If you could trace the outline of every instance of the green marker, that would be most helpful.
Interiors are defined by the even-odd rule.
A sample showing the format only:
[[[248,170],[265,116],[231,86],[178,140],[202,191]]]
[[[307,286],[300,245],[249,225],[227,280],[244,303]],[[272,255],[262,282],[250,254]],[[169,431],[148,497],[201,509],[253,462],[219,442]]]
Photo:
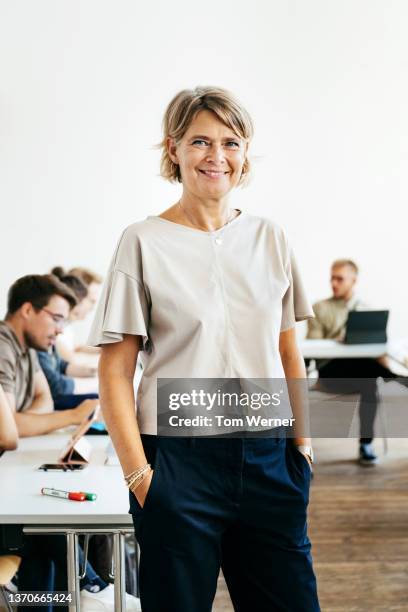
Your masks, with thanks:
[[[94,501],[97,499],[97,495],[94,493],[84,492],[80,492],[84,494],[85,496],[85,501]]]

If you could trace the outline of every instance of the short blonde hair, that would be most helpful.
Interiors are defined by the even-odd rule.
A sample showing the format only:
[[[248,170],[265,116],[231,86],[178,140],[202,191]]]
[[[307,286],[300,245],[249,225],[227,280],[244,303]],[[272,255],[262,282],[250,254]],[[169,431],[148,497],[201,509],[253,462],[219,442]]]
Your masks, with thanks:
[[[177,144],[181,140],[199,111],[207,110],[213,112],[221,122],[227,126],[240,138],[249,144],[253,136],[254,129],[250,115],[230,92],[222,88],[207,86],[183,90],[176,94],[167,107],[163,120],[163,138],[158,147],[162,149],[160,169],[161,176],[171,182],[182,182],[179,166],[171,160],[167,148],[167,137],[174,138]],[[239,185],[246,184],[249,177],[250,167],[250,162],[246,156]]]
[[[357,265],[353,260],[349,259],[338,259],[333,262],[331,268],[335,268],[347,266],[352,269],[355,275],[357,276],[359,272],[358,266]]]

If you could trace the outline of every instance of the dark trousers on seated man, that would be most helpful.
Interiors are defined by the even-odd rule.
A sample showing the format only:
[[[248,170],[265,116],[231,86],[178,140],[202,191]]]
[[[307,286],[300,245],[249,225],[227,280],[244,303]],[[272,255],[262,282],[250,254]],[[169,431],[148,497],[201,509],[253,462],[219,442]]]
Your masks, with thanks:
[[[55,410],[62,410],[71,409],[76,407],[84,401],[90,399],[97,399],[99,398],[98,394],[94,393],[89,393],[87,394],[71,394],[59,395],[54,398],[54,406]]]
[[[22,539],[22,545],[18,548],[9,549],[0,547],[0,554],[13,554],[23,557],[18,572],[18,591],[45,591],[49,592],[60,591],[67,591],[67,548],[65,535],[25,535]],[[80,581],[80,588],[94,593],[104,589],[109,585],[95,571],[91,564],[87,562],[84,576]],[[18,607],[20,612],[30,612],[35,609],[45,612],[51,612],[55,609],[61,612],[68,611],[68,606],[55,607],[51,604],[28,606],[22,605]],[[78,552],[80,568],[83,568],[84,556],[80,546]],[[100,602],[95,602],[96,609]]]
[[[398,377],[375,360],[367,358],[359,359],[334,359],[318,366],[320,387],[328,392],[351,393],[360,393],[360,399],[359,411],[360,417],[360,444],[370,444],[374,437],[374,424],[377,411],[378,401],[377,378],[381,377],[385,379]],[[341,379],[337,383],[336,379]]]

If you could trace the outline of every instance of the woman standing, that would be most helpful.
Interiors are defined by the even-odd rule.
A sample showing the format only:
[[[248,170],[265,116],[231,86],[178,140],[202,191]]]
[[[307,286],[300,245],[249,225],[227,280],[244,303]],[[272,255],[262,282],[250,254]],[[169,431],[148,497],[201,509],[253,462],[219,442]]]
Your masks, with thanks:
[[[254,132],[249,115],[229,92],[219,88],[203,87],[179,92],[165,110],[161,173],[166,179],[182,183],[181,199],[158,216],[152,216],[127,228],[118,243],[91,333],[90,343],[102,347],[100,363],[100,395],[104,416],[130,490],[130,506],[141,551],[140,583],[143,612],[210,612],[221,566],[235,610],[242,612],[317,612],[319,607],[305,523],[312,456],[309,438],[294,438],[294,444],[281,436],[196,438],[157,436],[157,378],[294,379],[305,378],[303,361],[296,344],[295,321],[312,317],[284,232],[271,221],[232,208],[231,191],[246,180],[249,172],[248,146]],[[144,367],[138,394],[136,419],[133,379],[139,351]],[[301,407],[291,404],[295,416]]]

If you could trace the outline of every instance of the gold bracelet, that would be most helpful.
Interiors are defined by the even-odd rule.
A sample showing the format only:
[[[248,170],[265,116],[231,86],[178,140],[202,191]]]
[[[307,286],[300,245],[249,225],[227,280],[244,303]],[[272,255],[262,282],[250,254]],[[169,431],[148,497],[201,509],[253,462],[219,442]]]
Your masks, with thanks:
[[[135,475],[136,475],[146,468],[147,465],[149,465],[147,462],[146,464],[138,468],[132,472],[127,475],[124,476],[124,477],[126,481],[128,480]]]
[[[139,480],[141,478],[143,478],[144,474],[150,470],[150,464],[147,464],[144,468],[139,471],[133,476],[129,478],[128,477],[127,484],[128,488],[131,488],[135,482]]]
[[[149,468],[151,467],[149,463],[146,463],[145,465],[135,470],[129,474],[124,477],[126,483],[129,487],[129,483],[132,479],[133,478],[138,476]]]
[[[132,485],[128,487],[133,494],[135,490],[136,490],[147,476],[149,474],[154,471],[151,469],[150,469],[143,474],[143,475],[139,480],[135,486],[134,487],[132,482]]]

